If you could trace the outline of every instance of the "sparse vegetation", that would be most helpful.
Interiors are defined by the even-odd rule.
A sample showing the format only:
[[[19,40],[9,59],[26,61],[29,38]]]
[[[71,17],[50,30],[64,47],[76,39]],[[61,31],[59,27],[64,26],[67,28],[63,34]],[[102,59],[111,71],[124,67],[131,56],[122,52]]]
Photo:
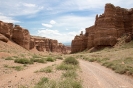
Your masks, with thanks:
[[[129,74],[133,74],[133,65],[131,65],[133,62],[133,58],[129,57],[128,58],[116,60],[104,62],[102,65],[112,69],[113,70],[117,73],[123,74],[128,73]]]
[[[81,82],[79,81],[74,80],[70,78],[65,79],[60,81],[50,80],[48,78],[44,77],[45,78],[42,78],[34,88],[82,88]]]
[[[83,88],[80,81],[79,81],[75,79],[68,78],[59,83],[59,87],[55,87],[58,88]]]
[[[39,72],[51,73],[53,68],[51,67],[53,66],[48,66],[48,67],[40,69]]]
[[[38,59],[32,58],[29,60],[32,62],[45,63],[46,63],[46,60],[42,58],[40,59],[36,58]]]
[[[37,84],[38,85],[43,85],[43,84],[48,82],[49,81],[48,78],[44,77],[42,78],[41,79]]]
[[[106,61],[111,60],[108,58],[93,58],[83,57],[83,59],[88,61],[91,62],[96,62],[94,61],[101,63],[105,62]]]
[[[59,56],[55,58],[58,59],[63,60],[63,57]]]
[[[33,61],[26,58],[22,58],[24,59],[15,59],[14,61],[15,63],[28,64],[33,64]]]
[[[15,60],[11,57],[6,57],[5,60]]]
[[[76,78],[77,75],[75,71],[71,70],[69,70],[62,74],[63,77]]]
[[[8,68],[12,68],[18,71],[20,71],[24,69],[22,66],[12,66],[4,65],[4,67]]]
[[[64,61],[65,64],[78,65],[80,63],[73,57],[67,57]]]
[[[56,67],[58,68],[56,69],[61,70],[73,70],[77,68],[77,66],[75,65],[68,64],[62,63]]]
[[[42,57],[35,54],[31,57],[34,58],[40,58]]]
[[[63,63],[62,63],[59,65],[57,67],[58,70],[74,70],[78,68],[78,66],[79,62],[73,57],[66,57],[68,58],[64,59]]]
[[[22,66],[14,66],[10,67],[13,68],[18,71],[20,71],[24,69]]]
[[[51,57],[47,57],[46,60],[47,61],[54,62],[55,60],[55,59]]]
[[[44,82],[42,78],[40,82],[39,80],[39,83],[33,88],[82,88],[81,81],[80,81],[76,79],[77,77],[76,70],[78,67],[78,61],[74,58],[70,57],[68,58],[67,58],[59,65],[57,67],[58,70],[65,70],[62,74],[62,79],[58,80],[54,81],[56,80],[48,80],[48,78],[44,78],[45,80]],[[49,72],[50,67],[46,67],[46,68],[39,70],[44,72],[46,71],[46,72],[48,71]],[[72,60],[69,59],[73,58],[72,59]]]

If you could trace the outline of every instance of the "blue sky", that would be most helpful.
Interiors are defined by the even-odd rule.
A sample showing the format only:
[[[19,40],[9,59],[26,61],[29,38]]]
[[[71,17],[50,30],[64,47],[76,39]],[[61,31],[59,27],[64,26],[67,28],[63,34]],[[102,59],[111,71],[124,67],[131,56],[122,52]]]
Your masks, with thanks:
[[[102,14],[104,11],[104,7],[106,3],[111,3],[115,5],[115,6],[119,6],[124,8],[128,8],[129,9],[133,7],[133,1],[131,0],[0,0],[0,20],[4,21],[5,22],[9,22],[20,25],[22,27],[28,29],[31,35],[40,36],[58,40],[59,42],[64,43],[71,43],[71,40],[74,39],[74,36],[80,34],[80,31],[85,31],[85,27],[86,28],[93,25],[95,20],[95,15],[98,14]]]

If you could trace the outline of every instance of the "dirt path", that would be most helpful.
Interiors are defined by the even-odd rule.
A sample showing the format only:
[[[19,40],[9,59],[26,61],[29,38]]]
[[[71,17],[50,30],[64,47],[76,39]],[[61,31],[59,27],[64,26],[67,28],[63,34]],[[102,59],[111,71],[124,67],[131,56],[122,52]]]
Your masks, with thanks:
[[[81,79],[82,81],[83,79],[83,84],[84,88],[133,88],[133,78],[131,78],[127,76],[118,74],[107,68],[102,66],[97,63],[87,62],[88,61],[78,60],[80,61],[80,65],[82,72],[80,75]]]
[[[18,88],[22,85],[27,86],[28,88],[32,86],[37,82],[41,79],[39,78],[46,76],[43,74],[39,74],[35,73],[35,71],[40,70],[42,68],[53,65],[54,64],[58,64],[62,62],[61,60],[58,60],[54,62],[48,62],[45,64],[35,64],[31,66],[24,70],[16,72],[9,74],[4,75],[1,77],[0,78],[0,88]],[[48,74],[47,76],[51,76],[51,77],[54,75],[51,73],[52,75]],[[53,72],[57,74],[59,73]]]

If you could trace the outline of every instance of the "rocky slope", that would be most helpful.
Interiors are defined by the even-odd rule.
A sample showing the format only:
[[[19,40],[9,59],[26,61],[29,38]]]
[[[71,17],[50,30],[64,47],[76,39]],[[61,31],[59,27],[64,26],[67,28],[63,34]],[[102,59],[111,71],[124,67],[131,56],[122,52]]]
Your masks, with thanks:
[[[95,22],[93,26],[86,28],[86,31],[84,35],[82,31],[80,35],[76,35],[74,39],[75,40],[72,40],[71,48],[71,52],[73,53],[78,52],[95,47],[114,46],[122,36],[126,36],[125,41],[126,42],[130,42],[133,37],[133,9],[127,9],[116,6],[118,7],[116,7],[112,4],[109,3],[105,5],[105,9],[103,14],[101,15],[96,15]]]
[[[68,52],[69,51],[67,47],[64,45],[60,43],[59,44],[57,40],[55,40],[42,37],[35,36],[31,36],[28,30],[23,28],[18,25],[14,25],[13,23],[7,23],[0,21],[0,41],[7,42],[9,41],[7,40],[10,40],[14,42],[19,45],[28,50],[34,49],[34,48],[39,51],[44,52],[44,51],[47,52],[53,52],[64,53],[64,54]]]

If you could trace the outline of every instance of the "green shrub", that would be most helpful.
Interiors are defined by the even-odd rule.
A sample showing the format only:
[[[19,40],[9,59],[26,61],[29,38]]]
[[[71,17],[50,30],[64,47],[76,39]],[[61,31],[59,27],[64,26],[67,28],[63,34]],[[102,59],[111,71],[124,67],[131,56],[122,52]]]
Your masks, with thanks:
[[[70,78],[68,78],[60,82],[59,83],[59,87],[56,88],[82,88],[81,82]]]
[[[13,68],[18,71],[20,71],[24,69],[22,66],[14,66],[10,67]]]
[[[106,68],[111,68],[114,64],[111,62],[105,62],[101,65],[108,67]]]
[[[39,84],[36,84],[34,88],[60,88],[56,86],[58,85],[57,84],[56,81],[52,80],[47,80],[49,79],[45,77],[41,79],[38,83]]]
[[[65,79],[60,81],[48,80],[48,78],[44,78],[46,77],[42,78],[39,82],[34,88],[83,88],[80,81],[75,80],[73,79],[69,79],[71,78]]]
[[[90,62],[93,62],[98,60],[96,58],[92,58],[87,60]]]
[[[32,61],[28,59],[24,58],[22,59],[15,59],[14,61],[15,63],[28,64],[33,64],[33,61]]]
[[[108,58],[104,58],[100,59],[102,58],[97,58],[97,62],[103,63],[109,61],[107,60],[111,60]]]
[[[69,57],[65,59],[64,62],[66,64],[78,65],[80,63],[73,57]]]
[[[132,58],[128,58],[124,59],[120,59],[106,62],[106,60],[102,65],[112,69],[113,70],[117,73],[121,74],[125,74],[127,71],[129,74],[133,74],[133,68],[131,64],[132,60]],[[123,63],[123,64],[122,65],[122,63]]]
[[[44,72],[48,73],[52,72],[52,68],[53,67],[49,66],[48,67],[40,69],[39,73],[40,72]]]
[[[90,59],[87,57],[83,57],[83,59],[88,61]]]
[[[31,62],[35,62],[42,63],[46,63],[46,62],[43,58],[41,59],[37,59],[31,58],[31,60],[30,58]]]
[[[75,65],[68,64],[70,65],[63,63],[57,66],[58,71],[59,70],[74,70],[78,67]]]
[[[13,60],[13,58],[12,57],[9,57],[5,58],[5,60]]]
[[[12,66],[4,65],[4,67],[8,68],[12,68],[18,71],[20,71],[24,69],[22,66]]]
[[[42,57],[35,54],[31,57],[34,58],[40,58]]]
[[[38,85],[43,85],[43,84],[48,82],[49,81],[48,78],[44,77],[42,78],[41,79],[37,84]]]
[[[76,78],[77,75],[75,71],[69,70],[62,74],[63,78],[64,77]]]
[[[51,57],[49,57],[45,60],[47,61],[54,62],[54,59]]]
[[[133,58],[132,57],[128,57],[123,60],[123,61],[125,64],[132,65],[133,63]]]
[[[57,59],[63,60],[63,57],[60,56],[58,57],[55,58]]]

